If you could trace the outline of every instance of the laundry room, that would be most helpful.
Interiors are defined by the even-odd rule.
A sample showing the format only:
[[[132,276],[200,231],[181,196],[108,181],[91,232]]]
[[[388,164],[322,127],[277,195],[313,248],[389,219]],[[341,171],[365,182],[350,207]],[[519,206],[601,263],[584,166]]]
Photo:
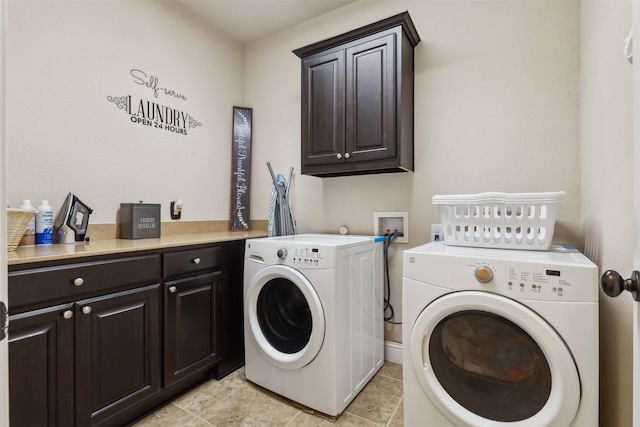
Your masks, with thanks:
[[[407,241],[389,245],[390,302],[394,310],[394,322],[402,322],[403,252],[431,241],[431,225],[442,222],[433,195],[497,192],[567,192],[558,210],[553,241],[576,247],[597,265],[600,273],[613,268],[627,278],[634,269],[634,248],[632,116],[632,68],[623,45],[633,24],[631,0],[510,1],[366,0],[334,2],[336,7],[254,40],[228,34],[197,11],[197,1],[7,0],[2,3],[4,16],[2,183],[7,204],[17,208],[23,199],[48,200],[56,212],[70,191],[92,208],[88,236],[99,239],[94,230],[119,227],[121,202],[160,204],[163,234],[182,224],[228,223],[232,212],[233,107],[251,112],[250,183],[246,205],[251,230],[265,230],[270,210],[273,181],[267,163],[288,179],[290,204],[298,233],[339,233],[343,226],[349,235],[372,235],[375,212],[407,212]],[[404,12],[409,12],[420,40],[413,49],[413,167],[407,172],[320,177],[302,173],[301,156],[301,59],[293,51]],[[633,301],[628,292],[613,299],[599,293],[599,424],[604,427],[632,425]],[[402,352],[402,324],[385,323],[383,336],[388,350]],[[295,1],[265,0],[275,17]],[[169,208],[179,199],[182,207],[180,220],[172,220]],[[152,114],[163,119],[160,127],[154,127]],[[12,255],[4,255],[4,277]],[[233,2],[211,0],[222,8]]]

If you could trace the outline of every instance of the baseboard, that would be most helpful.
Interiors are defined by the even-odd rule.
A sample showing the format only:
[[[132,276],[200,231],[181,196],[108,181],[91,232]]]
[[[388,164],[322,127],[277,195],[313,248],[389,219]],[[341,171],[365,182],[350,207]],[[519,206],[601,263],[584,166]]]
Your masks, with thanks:
[[[403,363],[403,347],[401,343],[390,341],[385,340],[384,345],[385,361],[401,364]]]

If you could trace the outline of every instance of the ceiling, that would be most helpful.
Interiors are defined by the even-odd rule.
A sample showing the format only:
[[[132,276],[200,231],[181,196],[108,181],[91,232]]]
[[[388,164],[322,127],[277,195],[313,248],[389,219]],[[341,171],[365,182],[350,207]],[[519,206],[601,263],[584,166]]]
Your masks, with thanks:
[[[205,20],[240,43],[245,44],[273,34],[343,6],[356,0],[177,0],[185,7],[200,16]]]

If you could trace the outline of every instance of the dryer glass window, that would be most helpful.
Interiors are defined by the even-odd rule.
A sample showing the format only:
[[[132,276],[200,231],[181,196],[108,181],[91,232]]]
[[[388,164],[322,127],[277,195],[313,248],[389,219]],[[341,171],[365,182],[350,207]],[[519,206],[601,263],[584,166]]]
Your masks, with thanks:
[[[549,364],[542,350],[532,338],[521,328],[512,322],[496,314],[480,311],[462,311],[448,316],[437,324],[424,351],[428,351],[429,358],[435,375],[440,383],[453,399],[470,411],[485,418],[502,422],[514,422],[528,419],[541,410],[548,400],[551,390],[551,373]]]
[[[282,278],[277,278],[269,281],[261,289],[257,303],[257,314],[259,325],[264,336],[273,347],[282,353],[293,354],[302,350],[308,344],[312,330],[312,318],[310,309],[307,301],[300,289],[292,281]]]

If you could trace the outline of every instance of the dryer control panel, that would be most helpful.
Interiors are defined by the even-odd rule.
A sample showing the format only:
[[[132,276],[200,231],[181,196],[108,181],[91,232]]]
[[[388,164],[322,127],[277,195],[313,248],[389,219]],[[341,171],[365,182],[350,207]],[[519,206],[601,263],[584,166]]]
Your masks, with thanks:
[[[599,284],[597,266],[577,251],[558,253],[549,252],[446,247],[442,245],[427,244],[404,252],[403,277],[453,290],[482,290],[504,295],[514,299],[528,299],[558,301],[598,301]]]
[[[592,294],[585,285],[585,279],[582,275],[572,276],[566,268],[561,266],[550,266],[544,265],[515,263],[509,264],[497,263],[475,262],[466,265],[478,283],[480,288],[493,291],[516,299],[520,298],[541,299],[555,299],[562,300],[568,298],[572,300],[580,300],[580,296],[574,294],[586,291],[587,295]]]

